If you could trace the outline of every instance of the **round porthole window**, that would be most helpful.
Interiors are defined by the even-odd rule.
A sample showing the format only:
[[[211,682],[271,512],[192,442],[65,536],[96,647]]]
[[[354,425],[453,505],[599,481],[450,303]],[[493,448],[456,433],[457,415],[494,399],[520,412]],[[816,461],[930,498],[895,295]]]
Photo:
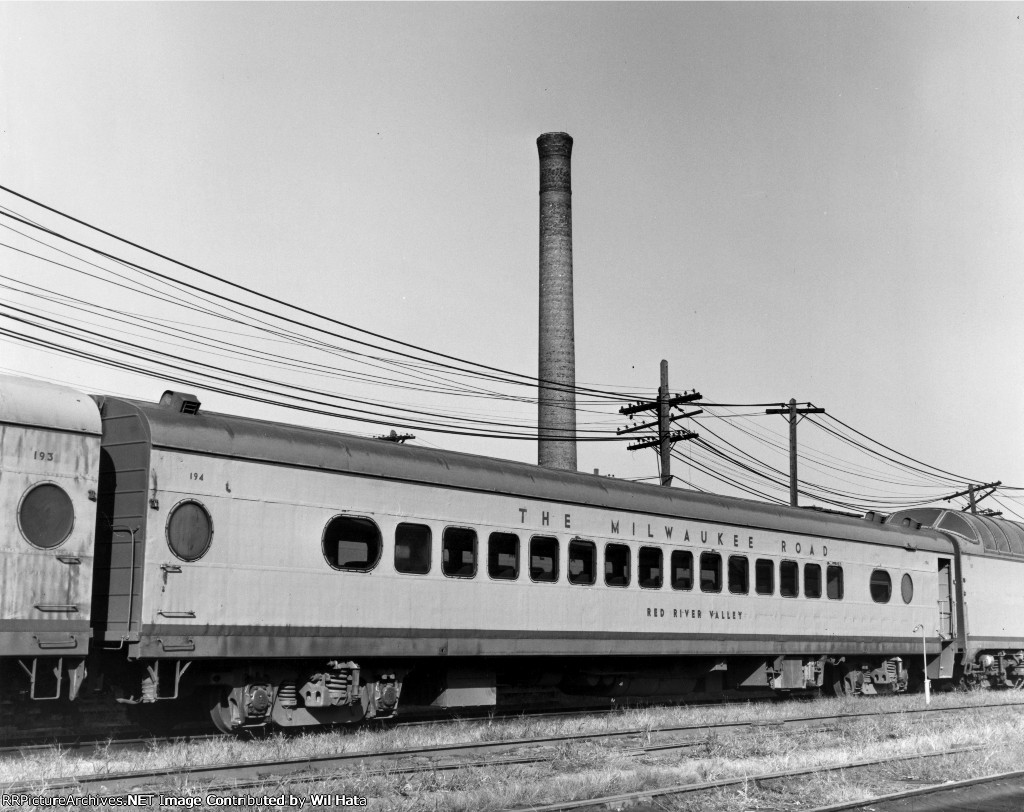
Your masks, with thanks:
[[[58,546],[68,538],[74,525],[74,507],[70,496],[58,485],[51,483],[42,483],[30,489],[24,496],[19,507],[18,516],[19,525],[22,533],[31,544],[39,548],[48,549]]]
[[[901,592],[904,603],[909,604],[913,600],[914,589],[913,580],[909,574],[904,574],[901,583]]]
[[[166,531],[168,544],[174,555],[183,560],[191,562],[200,559],[208,550],[212,540],[212,519],[203,505],[196,501],[189,500],[177,504],[172,510],[168,518]]]

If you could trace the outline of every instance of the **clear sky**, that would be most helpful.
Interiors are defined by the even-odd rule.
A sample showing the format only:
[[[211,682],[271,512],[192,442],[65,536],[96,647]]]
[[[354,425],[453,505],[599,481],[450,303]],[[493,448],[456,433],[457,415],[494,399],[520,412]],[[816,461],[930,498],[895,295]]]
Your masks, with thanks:
[[[225,3],[0,3],[0,183],[147,246],[239,283],[395,338],[514,371],[537,373],[537,135],[557,129],[572,134],[577,381],[636,392],[657,387],[659,360],[668,359],[673,389],[695,388],[720,403],[810,400],[864,432],[933,465],[976,478],[1024,485],[1024,401],[1018,356],[1024,343],[1024,3],[654,3]],[[166,387],[158,380],[118,373],[0,339],[2,369],[153,400]],[[580,447],[580,468],[635,477],[654,474],[654,455],[596,442]],[[94,300],[91,287],[2,249],[0,268]],[[422,435],[423,442],[530,461],[537,459],[534,444]],[[252,406],[209,395],[203,406],[254,414]],[[433,404],[429,396],[405,391],[387,395],[407,404]],[[366,425],[318,420],[340,430],[374,431]],[[112,294],[104,303],[133,309],[132,300]],[[504,419],[510,407],[472,405]],[[32,210],[4,195],[1,204],[25,214]],[[784,433],[781,417],[758,424]]]

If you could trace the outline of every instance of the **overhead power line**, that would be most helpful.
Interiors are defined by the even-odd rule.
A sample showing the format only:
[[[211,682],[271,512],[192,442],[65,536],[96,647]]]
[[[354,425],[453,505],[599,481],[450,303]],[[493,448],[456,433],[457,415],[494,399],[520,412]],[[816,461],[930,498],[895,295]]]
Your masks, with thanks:
[[[53,268],[87,275],[94,284],[115,285],[127,295],[144,298],[145,308],[113,308],[104,296],[77,298],[2,274],[0,288],[17,293],[28,306],[7,305],[5,336],[43,349],[264,404],[403,429],[487,438],[536,440],[535,425],[512,410],[536,401],[537,378],[408,343],[307,309],[181,262],[1,186],[1,190],[80,227],[175,266],[173,274],[129,260],[98,238],[78,240],[0,205],[0,227],[47,249],[37,253],[3,242],[0,246]],[[773,494],[786,488],[777,458],[788,451],[781,434],[746,414],[729,413],[728,409],[765,409],[779,403],[721,403],[693,394],[696,410],[662,420],[662,406],[672,404],[665,380],[655,400],[599,386],[575,386],[580,411],[590,411],[597,418],[578,427],[580,442],[613,441],[611,403],[641,399],[633,414],[656,411],[659,418],[625,430],[641,437],[638,446],[659,448],[661,479],[671,479],[669,446],[689,433],[671,431],[671,422],[700,415],[701,444],[691,445],[687,462],[699,476],[689,485],[703,491],[712,481],[756,498],[785,503]],[[791,467],[790,488],[804,497],[845,508],[868,506],[884,509],[937,502],[955,486],[980,487],[980,481],[937,468],[875,440],[830,415],[807,421],[823,431],[802,437],[800,463],[806,474],[799,480]],[[386,397],[360,397],[363,387],[386,387],[461,399],[455,408],[403,404]],[[464,408],[465,398],[508,403],[508,416]],[[354,383],[341,394],[322,390],[330,379]],[[211,283],[196,284],[181,276],[185,270]],[[184,318],[168,318],[165,307],[180,308]],[[66,263],[42,254],[57,251]],[[210,286],[227,285],[230,296]],[[197,351],[205,357],[211,364],[194,360]],[[1003,500],[1016,498],[1003,487]],[[312,386],[301,376],[316,376]]]
[[[123,244],[246,294],[316,319],[405,348],[486,371],[481,376],[507,381],[511,378],[533,386],[539,383],[561,390],[567,389],[558,383],[462,358],[390,337],[314,311],[216,275],[120,236],[18,192],[0,184],[1,190],[42,209]],[[166,275],[77,240],[27,219],[0,209],[0,216],[7,217],[88,251],[164,280],[169,279]],[[378,349],[385,349],[375,344],[310,325],[287,316],[229,298],[213,291],[176,279],[175,283],[196,291],[289,323],[322,332],[338,339]],[[623,394],[576,387],[573,391],[620,400]],[[422,360],[418,357],[398,350],[386,349],[395,355]],[[449,369],[461,368],[442,362],[434,362],[439,366]]]

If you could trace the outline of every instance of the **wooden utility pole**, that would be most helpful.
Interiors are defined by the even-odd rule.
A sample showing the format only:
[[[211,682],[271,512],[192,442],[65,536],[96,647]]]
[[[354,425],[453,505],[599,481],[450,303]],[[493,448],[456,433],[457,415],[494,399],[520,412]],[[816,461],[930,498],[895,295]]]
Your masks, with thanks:
[[[784,414],[790,425],[789,437],[790,441],[790,505],[798,507],[797,470],[797,431],[796,427],[800,416],[813,413],[825,413],[825,408],[817,408],[808,403],[807,406],[798,408],[795,399],[791,399],[787,405],[783,405],[779,408],[766,409],[766,414]]]
[[[977,514],[977,503],[994,493],[1001,484],[1001,480],[996,482],[979,485],[970,485],[966,490],[958,492],[944,499],[944,501],[950,501],[955,498],[963,496],[967,496],[970,504],[966,510],[973,514]],[[976,497],[975,494],[981,491],[987,491]]]
[[[703,410],[698,410],[672,417],[671,407],[701,399],[702,395],[695,391],[685,395],[669,396],[668,361],[662,359],[660,370],[660,383],[657,400],[643,402],[620,408],[620,413],[629,416],[645,411],[656,411],[657,420],[617,430],[619,435],[657,426],[658,430],[658,438],[643,440],[628,446],[627,451],[656,446],[659,448],[661,474],[660,478],[662,486],[671,486],[671,449],[675,442],[698,438],[698,433],[671,430],[671,421],[699,415]]]
[[[662,486],[671,486],[672,479],[671,472],[671,454],[672,442],[669,437],[670,421],[668,374],[668,361],[663,359],[660,365],[660,384],[658,392],[658,424],[660,465]]]

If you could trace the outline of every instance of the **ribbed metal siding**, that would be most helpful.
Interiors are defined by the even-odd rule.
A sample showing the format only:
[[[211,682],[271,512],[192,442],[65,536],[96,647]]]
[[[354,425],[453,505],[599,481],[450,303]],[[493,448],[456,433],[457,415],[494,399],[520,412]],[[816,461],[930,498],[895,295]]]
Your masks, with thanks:
[[[103,431],[100,471],[94,606],[95,627],[100,638],[108,641],[137,640],[141,614],[141,598],[150,472],[150,435],[147,423],[132,404],[114,399],[100,401]]]

